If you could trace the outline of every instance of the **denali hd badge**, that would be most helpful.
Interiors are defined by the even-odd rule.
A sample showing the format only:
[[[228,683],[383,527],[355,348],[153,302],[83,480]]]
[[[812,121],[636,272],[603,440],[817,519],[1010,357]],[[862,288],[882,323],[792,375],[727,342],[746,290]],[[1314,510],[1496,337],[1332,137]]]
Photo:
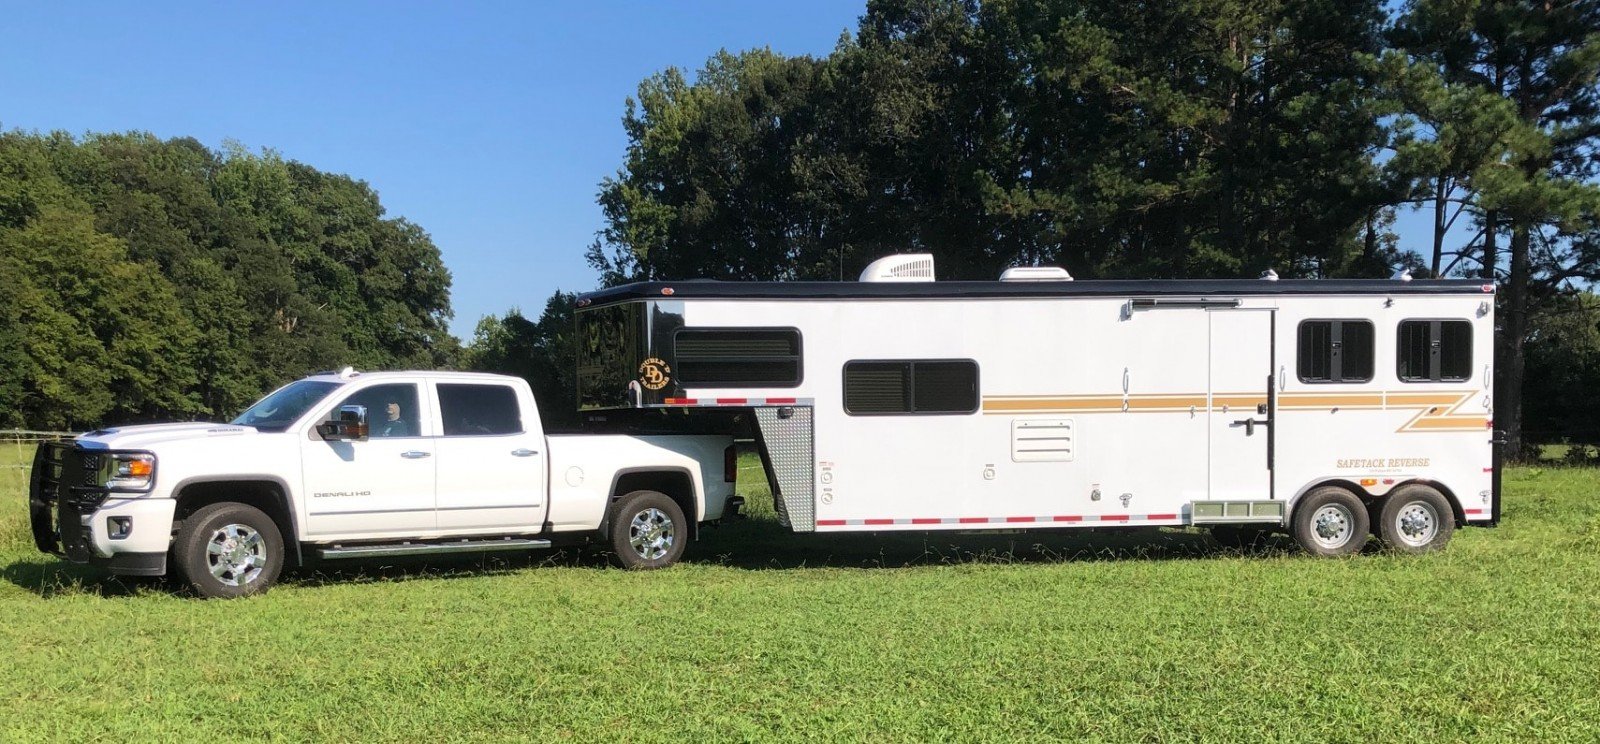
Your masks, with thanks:
[[[652,357],[645,360],[640,366],[639,370],[640,382],[648,390],[655,391],[664,388],[671,380],[670,376],[671,370],[669,364],[658,358]]]

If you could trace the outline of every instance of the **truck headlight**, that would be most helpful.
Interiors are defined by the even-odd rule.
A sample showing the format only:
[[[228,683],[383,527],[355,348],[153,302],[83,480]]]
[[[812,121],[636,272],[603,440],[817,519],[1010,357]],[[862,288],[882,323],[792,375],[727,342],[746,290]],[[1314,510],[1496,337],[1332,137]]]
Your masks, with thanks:
[[[153,482],[156,462],[154,455],[146,453],[115,453],[102,458],[101,481],[104,487],[116,490],[140,491],[149,490]]]

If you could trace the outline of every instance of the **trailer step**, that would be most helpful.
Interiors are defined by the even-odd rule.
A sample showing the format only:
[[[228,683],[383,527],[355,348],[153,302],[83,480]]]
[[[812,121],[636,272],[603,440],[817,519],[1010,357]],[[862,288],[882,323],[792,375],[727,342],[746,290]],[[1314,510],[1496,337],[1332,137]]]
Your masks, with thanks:
[[[1257,500],[1247,501],[1240,501],[1197,501],[1191,503],[1190,514],[1190,524],[1226,524],[1245,523],[1282,524],[1284,517],[1283,501],[1270,500],[1264,501]]]
[[[337,545],[319,550],[320,557],[324,559],[338,559],[416,555],[543,549],[551,547],[551,541],[540,539],[517,539],[507,538],[487,540],[463,540],[440,542],[410,542],[354,545],[346,547]]]

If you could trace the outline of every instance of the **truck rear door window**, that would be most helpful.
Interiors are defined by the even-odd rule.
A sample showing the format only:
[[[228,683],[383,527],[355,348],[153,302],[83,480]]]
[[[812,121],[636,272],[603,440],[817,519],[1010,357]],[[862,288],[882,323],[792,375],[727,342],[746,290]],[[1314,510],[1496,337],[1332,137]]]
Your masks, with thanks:
[[[1371,381],[1373,374],[1374,344],[1374,326],[1369,320],[1306,320],[1299,325],[1297,374],[1300,380],[1307,383],[1356,383]]]
[[[798,386],[802,380],[800,331],[793,328],[684,328],[677,331],[674,338],[675,371],[680,385],[686,387],[736,387],[753,388]]]
[[[911,360],[873,361],[857,360],[844,364],[844,408],[849,415],[941,414],[970,414],[978,409],[978,364],[971,360]]]
[[[501,435],[522,433],[523,428],[515,389],[505,385],[440,383],[437,387],[444,436],[472,436]]]
[[[1398,325],[1397,374],[1403,382],[1430,382],[1435,381],[1458,382],[1470,379],[1472,360],[1472,326],[1466,320],[1405,320]]]

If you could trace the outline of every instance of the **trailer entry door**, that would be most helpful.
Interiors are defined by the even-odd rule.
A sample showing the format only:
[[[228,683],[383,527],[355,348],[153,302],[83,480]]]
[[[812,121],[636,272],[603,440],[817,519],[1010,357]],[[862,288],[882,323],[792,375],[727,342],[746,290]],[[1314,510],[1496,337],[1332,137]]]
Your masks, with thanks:
[[[1210,499],[1272,499],[1271,461],[1273,450],[1275,396],[1273,391],[1274,350],[1273,346],[1274,309],[1239,309],[1213,309],[1207,312],[1210,319],[1209,390],[1208,491]]]

